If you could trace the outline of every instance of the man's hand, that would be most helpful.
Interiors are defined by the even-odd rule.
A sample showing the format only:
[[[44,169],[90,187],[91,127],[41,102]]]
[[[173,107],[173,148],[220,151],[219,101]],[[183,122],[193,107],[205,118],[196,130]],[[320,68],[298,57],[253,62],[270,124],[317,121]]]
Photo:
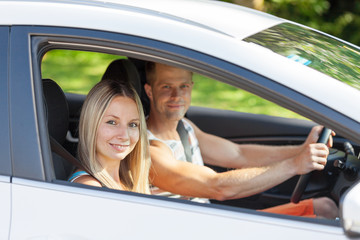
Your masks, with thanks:
[[[306,140],[303,144],[303,146],[305,146],[312,143],[316,143],[318,140],[320,136],[321,132],[323,128],[323,126],[319,126],[321,125],[317,126],[314,126],[308,136]],[[332,131],[328,141],[327,144],[328,147],[332,147],[333,143],[333,139],[332,136],[335,136],[335,132],[333,131]]]
[[[333,143],[332,136],[335,136],[335,133],[333,131],[326,146],[324,143],[316,143],[323,128],[322,126],[316,126],[312,128],[312,129],[306,140],[301,147],[302,149],[298,155],[293,158],[294,163],[296,167],[296,174],[300,175],[305,174],[314,170],[323,170],[326,164],[329,151],[328,147],[331,147]]]

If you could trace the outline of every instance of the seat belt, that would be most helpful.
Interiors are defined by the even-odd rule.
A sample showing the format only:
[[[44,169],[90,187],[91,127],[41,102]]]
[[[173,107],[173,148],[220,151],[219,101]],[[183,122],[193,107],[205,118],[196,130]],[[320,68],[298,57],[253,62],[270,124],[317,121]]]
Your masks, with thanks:
[[[49,136],[50,138],[50,144],[52,151],[53,151],[76,167],[81,169],[85,169],[79,161],[71,154],[59,143],[51,136]]]
[[[178,123],[177,128],[178,129],[176,129],[180,137],[182,144],[184,148],[186,159],[186,161],[191,163],[192,161],[192,157],[190,145],[189,139],[189,135],[185,128],[184,124],[182,120],[181,119]]]
[[[106,186],[92,174],[71,154],[59,143],[51,136],[49,136],[50,140],[50,146],[52,151],[53,151],[76,167],[82,169],[84,169],[87,173],[98,181],[99,181],[103,188],[104,187]]]

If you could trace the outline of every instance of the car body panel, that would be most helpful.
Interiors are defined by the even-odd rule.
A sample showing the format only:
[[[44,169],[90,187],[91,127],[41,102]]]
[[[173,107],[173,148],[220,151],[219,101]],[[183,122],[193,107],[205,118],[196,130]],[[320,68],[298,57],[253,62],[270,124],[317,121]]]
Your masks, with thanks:
[[[2,43],[0,46],[0,62],[3,62],[0,66],[0,113],[0,119],[0,190],[1,195],[0,200],[0,239],[8,239],[9,234],[10,230],[11,210],[11,189],[10,176],[12,175],[11,168],[10,134],[9,112],[8,95],[8,81],[9,77],[8,72],[8,64],[9,32],[9,27],[0,27],[0,42]]]
[[[38,114],[35,108],[35,101],[34,84],[32,75],[29,40],[27,32],[20,28],[14,28],[11,30],[10,63],[10,76],[11,80],[9,84],[9,104],[11,108],[10,114],[11,124],[11,141],[17,144],[12,144],[12,150],[13,176],[23,177],[31,179],[44,180],[44,175],[40,139],[38,129]],[[28,116],[24,122],[23,116]],[[40,103],[38,107],[42,107]]]
[[[267,232],[271,230],[277,239],[288,239],[288,235],[293,235],[293,239],[298,239],[320,237],[326,237],[326,239],[345,239],[340,227],[329,226],[304,222],[301,227],[294,221],[287,219],[279,219],[275,223],[271,217],[266,216],[249,214],[240,210],[238,212],[208,207],[186,201],[164,201],[140,196],[87,189],[78,189],[66,186],[18,179],[14,179],[12,192],[13,196],[13,210],[11,239],[39,238],[94,239],[114,239],[123,238],[142,239],[156,236],[161,239],[170,237],[174,239],[195,238],[202,238],[205,234],[207,239],[217,239],[221,237],[232,237],[240,234],[245,238],[262,238],[267,237]],[[239,226],[246,224],[247,231],[239,231]],[[204,216],[211,217],[211,221],[204,223]],[[183,226],[186,222],[186,230],[179,230],[179,226]],[[156,225],[150,224],[149,219],[156,221]],[[108,224],[98,224],[105,220]],[[58,199],[63,200],[59,204]],[[132,209],[137,209],[136,213]],[[263,231],[258,231],[259,227]],[[118,214],[109,214],[109,212]]]
[[[139,6],[144,9],[148,9],[164,15],[177,17],[188,23],[200,24],[205,27],[218,31],[238,39],[242,39],[255,33],[268,28],[272,26],[286,21],[286,20],[278,18],[272,15],[264,14],[249,8],[245,8],[238,5],[230,5],[220,1],[216,2],[214,1],[209,4],[209,1],[189,1],[185,0],[177,1],[173,1],[170,5],[165,0],[161,0],[152,2],[139,0],[137,1],[115,0],[109,2],[110,2],[132,6],[139,8]],[[207,12],[207,16],[198,13],[197,9],[201,9]],[[242,24],[249,21],[252,22],[251,26],[248,24]],[[237,23],[235,24],[228,24],[230,23]]]
[[[11,213],[12,206],[11,203],[11,188],[10,177],[6,176],[1,176],[0,174],[0,191],[1,195],[0,200],[0,213],[1,211],[0,218],[0,238],[3,239],[8,239],[10,231]]]
[[[357,234],[360,230],[360,222],[354,219],[358,219],[357,213],[353,210],[358,208],[360,204],[358,198],[359,200],[360,190],[360,184],[356,184],[358,185],[353,186],[352,190],[346,195],[344,197],[342,201],[340,206],[342,215],[342,225],[351,237],[352,235],[357,236]]]
[[[175,21],[190,26],[195,26],[241,39],[279,23],[286,22],[286,20],[237,5],[231,5],[221,2],[175,0],[170,4],[166,1],[160,0],[150,1],[152,2],[142,0],[138,1],[116,0],[105,1],[89,0],[51,1],[34,1],[30,2],[21,0],[17,1],[10,1],[2,0],[0,2],[4,7],[17,12],[17,17],[4,11],[5,17],[0,20],[0,24],[11,25],[42,25],[44,17],[52,17],[47,19],[50,26],[65,26],[103,30],[110,27],[109,31],[115,31],[125,27],[118,19],[117,24],[102,24],[105,22],[100,21],[99,25],[90,24],[92,15],[86,14],[96,9],[95,14],[106,22],[110,15],[118,15],[125,14],[131,17],[127,12],[132,13],[131,15],[143,15],[144,18],[149,17],[157,17],[163,19],[163,21]],[[210,15],[215,17],[210,18],[197,12],[200,7]],[[61,14],[67,11],[69,12],[68,19],[61,19]],[[253,21],[252,28],[242,22]],[[38,12],[51,11],[46,15],[39,15]],[[148,23],[143,21],[142,31]],[[239,25],[229,24],[233,22],[240,23]],[[155,34],[161,34],[158,28]],[[84,14],[77,11],[81,8]],[[25,11],[30,7],[33,11]],[[75,18],[78,21],[74,22]]]
[[[0,118],[0,122],[2,123],[0,127],[0,175],[4,175],[9,176],[11,175],[11,165],[10,142],[10,134],[9,130],[10,128],[9,117],[8,90],[8,80],[9,76],[8,69],[8,64],[1,64],[0,67],[0,113],[1,111]],[[2,63],[6,63],[9,54],[8,50],[9,38],[9,27],[0,27],[0,42],[2,43],[0,46],[0,60]]]

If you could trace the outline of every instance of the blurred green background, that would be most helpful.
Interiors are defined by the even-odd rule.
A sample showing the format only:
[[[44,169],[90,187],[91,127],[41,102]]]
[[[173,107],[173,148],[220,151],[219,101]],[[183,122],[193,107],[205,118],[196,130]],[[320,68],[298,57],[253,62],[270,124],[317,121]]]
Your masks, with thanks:
[[[357,32],[360,27],[360,1],[350,0],[271,0],[229,0],[225,2],[230,2],[254,8],[290,20],[315,28],[348,41],[356,45],[360,45],[360,36]],[[43,59],[42,68],[43,78],[50,78],[56,80],[65,91],[86,94],[95,83],[99,81],[107,66],[112,60],[120,58],[118,56],[76,51],[54,50],[47,53]],[[295,118],[303,118],[297,114],[282,108],[272,103],[247,92],[232,87],[197,74],[193,77],[195,83],[193,92],[192,105],[209,107],[261,114]]]
[[[235,3],[253,8],[293,21],[306,25],[330,34],[345,40],[358,46],[360,46],[360,34],[358,34],[360,27],[360,0],[224,0],[222,1]]]
[[[57,81],[64,91],[69,92],[83,94],[87,94],[90,89],[100,80],[108,65],[114,60],[120,58],[119,56],[99,53],[65,50],[51,50],[44,56],[42,64],[42,78],[49,78]],[[273,103],[242,90],[195,73],[193,76],[194,83],[194,87],[192,95],[192,105],[245,112],[295,118],[303,118],[292,112],[280,107]]]

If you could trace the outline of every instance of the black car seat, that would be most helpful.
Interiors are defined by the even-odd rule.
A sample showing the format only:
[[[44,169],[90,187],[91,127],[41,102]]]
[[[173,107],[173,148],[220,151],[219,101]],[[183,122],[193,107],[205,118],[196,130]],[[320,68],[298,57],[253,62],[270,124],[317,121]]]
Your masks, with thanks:
[[[140,97],[142,102],[145,114],[146,117],[149,114],[150,110],[150,101],[145,91],[144,86],[146,82],[146,61],[144,60],[137,59],[133,58],[129,58],[129,59],[135,66],[139,74],[141,86],[141,93]]]
[[[130,82],[130,84],[134,87],[142,102],[144,109],[145,116],[148,115],[149,111],[148,103],[149,101],[144,90],[142,79],[140,74],[138,70],[138,66],[134,64],[132,60],[126,59],[117,59],[110,63],[105,72],[102,79],[114,79],[114,80]]]
[[[55,141],[61,145],[64,145],[69,124],[69,113],[68,104],[64,93],[58,84],[54,81],[50,79],[43,79],[43,92],[46,115],[49,134]],[[52,151],[52,155],[54,168],[56,179],[66,180],[73,170],[74,166],[68,161]]]

